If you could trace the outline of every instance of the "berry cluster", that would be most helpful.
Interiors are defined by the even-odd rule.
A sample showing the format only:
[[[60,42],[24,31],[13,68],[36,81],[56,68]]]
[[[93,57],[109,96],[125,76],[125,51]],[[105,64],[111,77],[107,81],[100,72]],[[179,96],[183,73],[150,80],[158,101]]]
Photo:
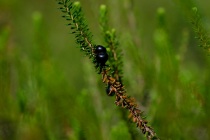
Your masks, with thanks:
[[[97,45],[95,48],[95,57],[96,67],[99,67],[100,68],[100,72],[98,73],[101,73],[103,68],[107,65],[105,64],[108,59],[108,55],[105,47],[101,46],[102,45]],[[108,96],[112,96],[115,95],[115,91],[114,91],[112,86],[109,84],[108,84],[106,88],[106,92]]]
[[[97,45],[95,48],[95,59],[96,67],[99,67],[100,68],[100,72],[98,73],[101,73],[103,68],[106,66],[105,64],[108,59],[108,55],[105,47],[101,46],[102,45]]]

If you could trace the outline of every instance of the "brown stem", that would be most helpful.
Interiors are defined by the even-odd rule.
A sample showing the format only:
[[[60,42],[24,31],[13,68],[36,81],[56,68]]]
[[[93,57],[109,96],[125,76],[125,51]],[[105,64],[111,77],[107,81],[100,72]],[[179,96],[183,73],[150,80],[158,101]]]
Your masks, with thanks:
[[[136,104],[134,99],[127,96],[123,85],[114,78],[108,75],[107,71],[109,70],[104,69],[102,73],[102,76],[103,82],[109,85],[110,85],[111,89],[110,93],[115,92],[116,98],[115,103],[117,106],[121,106],[121,107],[129,110],[130,114],[129,116],[133,118],[133,122],[135,122],[142,132],[144,135],[145,133],[148,140],[155,139],[155,138],[158,140],[159,138],[156,138],[156,132],[155,134],[154,130],[151,127],[147,125],[147,121],[143,119],[141,110],[139,109],[138,108],[137,104]]]

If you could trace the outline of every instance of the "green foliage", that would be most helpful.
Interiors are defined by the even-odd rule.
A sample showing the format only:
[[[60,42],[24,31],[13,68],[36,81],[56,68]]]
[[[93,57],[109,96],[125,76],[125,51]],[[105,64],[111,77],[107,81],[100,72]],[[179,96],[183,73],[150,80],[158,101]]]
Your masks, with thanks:
[[[77,42],[80,46],[80,49],[85,52],[85,54],[89,56],[91,58],[93,55],[93,50],[92,37],[91,32],[90,32],[83,15],[81,7],[80,2],[71,2],[71,0],[58,0],[58,4],[62,5],[60,8],[63,13],[66,14],[62,17],[66,18],[67,21],[69,21],[71,22],[67,24],[71,27],[72,33],[73,35],[74,33],[76,40],[76,44]]]
[[[87,40],[86,36],[87,35],[83,36],[85,31],[82,30],[88,30],[85,25],[84,29],[81,25],[84,25],[83,22],[84,19],[82,14],[81,16],[81,8],[77,9],[79,10],[74,10],[76,9],[79,4],[79,2],[75,2],[74,4],[76,7],[72,7],[72,3],[67,4],[70,1],[59,1],[58,4],[61,4],[65,6],[60,8],[62,12],[66,12],[69,14],[63,17],[71,17],[66,19],[68,20],[72,20],[75,24],[75,28],[73,27],[70,29],[75,29],[80,32],[76,35],[77,44],[78,42],[84,51],[87,46],[90,50],[91,51],[87,51],[87,55],[96,57],[93,59],[93,63],[95,63],[97,69],[99,66],[100,72],[98,72],[102,74],[102,81],[107,85],[106,89],[107,95],[111,96],[115,95],[116,97],[115,103],[117,106],[121,106],[123,108],[127,109],[130,113],[131,118],[133,118],[133,122],[137,124],[137,126],[147,138],[148,139],[152,139],[155,137],[157,140],[156,134],[152,128],[146,124],[148,123],[142,115],[142,112],[138,107],[134,99],[127,95],[125,89],[123,85],[122,80],[121,70],[119,69],[122,65],[121,54],[118,55],[119,51],[117,49],[118,42],[117,42],[114,29],[110,33],[110,31],[105,29],[108,29],[107,24],[106,13],[106,7],[104,6],[101,7],[101,18],[105,18],[104,20],[100,19],[101,23],[102,31],[106,32],[104,34],[105,42],[107,42],[110,52],[108,56],[105,61],[101,60],[101,57],[99,60],[100,51],[98,54],[97,49],[98,48],[93,48],[93,45]],[[106,65],[107,58],[109,59],[109,65]],[[79,41],[82,39],[77,36],[81,36],[85,40]],[[103,51],[103,55],[107,53],[106,51],[107,50]],[[77,33],[73,31],[72,34],[73,34]],[[83,44],[86,42],[88,45]],[[72,15],[71,9],[72,9],[73,13]],[[108,72],[111,71],[111,74]]]
[[[207,50],[208,53],[210,53],[210,39],[206,29],[204,27],[201,22],[201,16],[200,16],[196,7],[194,7],[192,8],[193,12],[193,15],[191,19],[191,22],[193,26],[194,31],[196,35],[196,40],[197,38],[199,42],[199,46]]]
[[[128,118],[128,112],[114,105],[115,99],[105,95],[106,86],[102,85],[101,77],[97,75],[89,60],[83,57],[76,46],[94,61],[94,53],[88,46],[95,47],[95,42],[105,46],[110,57],[106,64],[110,67],[109,75],[113,77],[122,77],[127,93],[135,98],[140,108],[147,117],[149,123],[161,139],[179,139],[208,140],[210,136],[209,112],[210,104],[210,71],[210,59],[198,45],[205,49],[209,54],[209,9],[209,1],[196,1],[186,0],[162,1],[154,2],[134,0],[118,1],[109,0],[95,1],[95,0],[75,2],[67,0],[59,0],[61,10],[66,21],[59,19],[60,10],[56,10],[57,4],[51,1],[42,1],[41,5],[35,1],[21,1],[13,0],[9,1],[3,0],[0,4],[0,140],[49,140],[69,139],[74,140],[107,140],[128,139],[137,140],[146,138]],[[108,6],[102,5],[99,12],[99,6],[102,2]],[[64,35],[70,30],[73,35]],[[84,16],[89,23],[88,27]],[[116,74],[118,69],[121,73]],[[91,37],[93,33],[95,38]],[[67,26],[63,26],[66,22]]]
[[[105,44],[106,42],[106,47],[109,53],[108,52],[109,56],[108,64],[111,70],[111,74],[113,78],[114,77],[119,81],[123,80],[122,79],[123,74],[122,69],[123,65],[122,64],[122,52],[119,46],[119,42],[116,36],[116,30],[114,29],[110,29],[109,24],[108,26],[108,22],[107,13],[108,13],[107,9],[105,5],[101,5],[100,8],[100,19],[99,19],[102,32],[102,33],[104,40]]]
[[[110,140],[114,140],[121,139],[131,140],[131,137],[129,131],[128,133],[128,128],[127,128],[125,123],[123,122],[119,122],[118,125],[114,126],[111,131],[110,133],[111,135]]]

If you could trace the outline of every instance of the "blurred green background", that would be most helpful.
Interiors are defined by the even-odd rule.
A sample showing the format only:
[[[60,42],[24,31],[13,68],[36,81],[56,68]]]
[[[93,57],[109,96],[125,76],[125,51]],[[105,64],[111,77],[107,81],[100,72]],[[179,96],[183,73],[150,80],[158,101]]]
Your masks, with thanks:
[[[64,26],[67,22],[62,18],[55,0],[0,0],[0,140],[124,140],[146,139],[131,121],[127,119],[128,112],[114,105],[114,99],[105,94],[105,85],[102,84],[100,75],[96,74],[93,64],[80,52],[68,26]],[[210,69],[210,59],[205,50],[198,46],[190,21],[190,11],[193,6],[197,7],[202,16],[202,22],[208,32],[210,28],[210,13],[209,8],[210,2],[206,0],[198,1],[182,0],[150,0],[80,0],[86,19],[93,34],[95,44],[104,44],[99,25],[99,8],[101,4],[106,4],[109,11],[109,24],[117,30],[120,46],[123,50],[124,74],[124,82],[128,95],[135,97],[140,109],[144,111],[148,121],[162,140],[180,140],[184,139],[199,140],[210,140],[210,125],[209,121],[210,115]]]

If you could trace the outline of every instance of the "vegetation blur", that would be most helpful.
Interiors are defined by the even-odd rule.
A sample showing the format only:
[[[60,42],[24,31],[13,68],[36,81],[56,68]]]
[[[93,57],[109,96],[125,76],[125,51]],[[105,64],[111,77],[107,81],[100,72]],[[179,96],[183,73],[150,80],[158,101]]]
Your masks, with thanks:
[[[105,87],[91,62],[84,54],[80,52],[69,27],[64,25],[68,24],[63,18],[56,1],[44,0],[31,1],[25,0],[0,0],[0,140],[125,140],[146,139],[136,127],[128,118],[128,113],[114,104],[115,98],[106,95]],[[180,140],[178,139],[205,140],[210,139],[210,125],[209,121],[210,115],[210,64],[210,41],[208,34],[210,27],[210,13],[209,9],[210,2],[206,0],[201,1],[195,0],[174,0],[170,1],[164,0],[155,1],[139,0],[80,0],[85,17],[92,33],[94,41],[98,44],[104,45],[103,33],[101,33],[99,17],[99,9],[101,4],[105,4],[109,12],[109,22],[116,32],[119,44],[123,54],[123,79],[128,95],[135,97],[140,109],[143,110],[149,123],[161,139]]]

